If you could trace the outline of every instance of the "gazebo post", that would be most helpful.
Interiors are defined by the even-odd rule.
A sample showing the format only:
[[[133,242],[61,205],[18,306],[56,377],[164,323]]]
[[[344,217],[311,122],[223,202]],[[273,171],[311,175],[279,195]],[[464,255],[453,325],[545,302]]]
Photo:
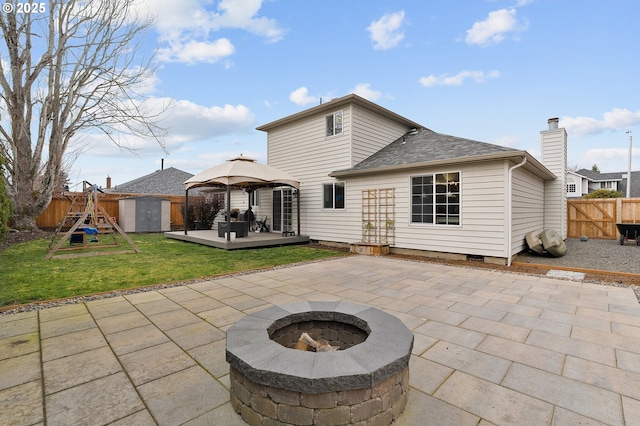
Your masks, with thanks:
[[[300,189],[297,189],[297,198],[296,196],[297,204],[297,235],[300,236],[301,228],[301,224],[300,226],[301,221],[300,216]]]
[[[227,201],[226,199],[227,209],[227,224],[226,241],[230,243],[231,227],[231,187],[230,185],[226,185],[226,195]]]
[[[188,233],[188,196],[189,190],[187,187],[185,194],[185,200],[184,219],[184,234],[187,235]]]

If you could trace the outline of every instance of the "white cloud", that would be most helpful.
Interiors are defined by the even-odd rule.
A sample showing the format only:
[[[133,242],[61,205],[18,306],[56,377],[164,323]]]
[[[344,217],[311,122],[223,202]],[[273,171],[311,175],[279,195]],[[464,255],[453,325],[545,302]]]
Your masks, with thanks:
[[[289,98],[290,101],[298,105],[305,105],[319,101],[318,97],[309,96],[307,87],[301,87],[290,93]]]
[[[463,84],[465,80],[470,79],[477,83],[482,83],[489,79],[497,78],[500,76],[500,72],[496,70],[491,71],[486,73],[482,71],[474,71],[464,70],[455,75],[442,74],[438,76],[432,74],[428,76],[420,78],[419,81],[424,87],[443,86],[459,86]]]
[[[629,148],[599,148],[597,149],[591,149],[585,152],[582,157],[581,163],[587,164],[589,169],[595,163],[602,172],[622,172],[627,170],[629,152]],[[640,148],[634,148],[632,151],[632,156],[636,165],[635,159],[640,158]],[[621,139],[621,144],[625,143]],[[636,166],[633,170],[637,170]]]
[[[597,119],[589,117],[562,117],[559,124],[566,129],[569,134],[573,136],[593,135],[601,133],[608,130],[616,130],[621,131],[633,126],[640,124],[640,110],[634,112],[626,109],[619,108],[615,108],[610,111],[604,113],[602,119]]]
[[[252,127],[254,117],[250,110],[244,105],[204,106],[186,100],[174,101],[170,108],[163,115],[161,125],[168,130],[167,138],[171,141],[200,141],[228,134],[249,131]]]
[[[354,88],[349,92],[362,97],[370,101],[374,101],[380,98],[381,92],[373,90],[370,87],[371,85],[367,83],[360,83]]]
[[[261,8],[262,0],[222,0],[218,6],[218,10],[222,12],[214,15],[211,24],[214,29],[229,28],[234,28],[243,29],[265,38],[270,42],[276,42],[282,39],[285,31],[279,26],[276,20],[269,18],[256,16]]]
[[[384,15],[376,21],[373,21],[367,29],[370,38],[374,44],[374,49],[379,50],[384,50],[392,48],[398,45],[404,38],[404,33],[401,29],[405,23],[405,11],[398,11],[400,12],[391,13]]]
[[[502,9],[490,12],[485,20],[475,22],[471,28],[467,32],[465,40],[468,44],[472,44],[482,46],[487,46],[501,42],[504,40],[507,34],[512,33],[516,34],[525,30],[529,27],[526,21],[518,22],[517,13],[516,9],[512,8],[510,9]]]
[[[184,43],[180,41],[171,41],[168,47],[158,49],[158,60],[165,62],[176,62],[190,64],[192,65],[199,62],[214,63],[233,54],[235,48],[227,38],[222,38],[211,42],[205,41],[188,40]],[[224,68],[229,68],[226,63]]]
[[[224,37],[215,39],[211,33],[226,29],[241,29],[263,38],[268,42],[277,42],[283,38],[285,31],[276,20],[259,15],[263,0],[223,0],[218,3],[216,9],[212,11],[211,0],[143,0],[139,7],[140,10],[156,16],[156,29],[159,34],[159,41],[163,44],[157,55],[161,61],[194,63],[203,62],[213,63],[232,54],[234,50],[231,41]]]
[[[162,98],[156,97],[145,100],[139,107],[152,114],[159,114],[159,124],[168,133],[161,139],[167,151],[172,152],[179,150],[186,144],[192,142],[200,142],[231,134],[249,132],[253,129],[254,116],[245,105],[204,106],[185,100],[176,101],[168,98]],[[99,156],[117,156],[122,154],[123,150],[137,151],[146,155],[163,152],[157,140],[137,138],[125,133],[116,135],[120,148],[101,133],[77,135],[76,144],[85,147],[86,152]]]

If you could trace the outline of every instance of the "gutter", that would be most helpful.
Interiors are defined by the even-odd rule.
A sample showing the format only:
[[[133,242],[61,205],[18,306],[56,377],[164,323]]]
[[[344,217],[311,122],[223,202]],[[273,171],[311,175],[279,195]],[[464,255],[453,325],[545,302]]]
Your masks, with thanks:
[[[507,267],[510,267],[512,262],[512,257],[511,253],[512,249],[512,186],[513,188],[512,179],[512,173],[514,169],[524,166],[527,161],[527,157],[523,156],[521,162],[509,168],[508,173],[508,205],[507,228]]]
[[[517,151],[515,152],[506,152],[487,154],[470,157],[461,157],[427,161],[423,162],[389,165],[372,168],[356,170],[350,169],[340,170],[331,172],[329,176],[337,178],[375,174],[396,171],[403,171],[431,167],[437,167],[445,165],[453,165],[467,163],[467,164],[498,160],[502,159],[521,158],[529,159],[528,164],[538,172],[536,174],[546,180],[552,180],[558,178],[534,158],[529,155],[526,151]]]

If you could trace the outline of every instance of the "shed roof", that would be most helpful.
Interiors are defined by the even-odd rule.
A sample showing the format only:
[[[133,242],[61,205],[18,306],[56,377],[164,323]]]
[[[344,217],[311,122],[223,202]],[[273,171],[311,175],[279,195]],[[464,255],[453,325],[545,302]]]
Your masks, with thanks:
[[[410,132],[391,143],[353,167],[345,170],[334,171],[331,176],[336,177],[404,169],[457,163],[485,161],[512,158],[527,158],[527,167],[533,169],[535,173],[546,179],[554,179],[555,175],[537,160],[527,152],[497,145],[439,133],[423,128]]]

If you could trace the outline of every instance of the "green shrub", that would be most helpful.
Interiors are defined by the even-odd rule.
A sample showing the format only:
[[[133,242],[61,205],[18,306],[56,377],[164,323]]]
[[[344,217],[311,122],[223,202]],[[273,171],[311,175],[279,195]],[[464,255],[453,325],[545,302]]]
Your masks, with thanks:
[[[186,219],[188,230],[208,230],[212,228],[216,215],[220,212],[221,202],[214,197],[208,196],[200,197],[189,201],[188,210],[186,215]]]
[[[603,198],[621,198],[623,194],[619,191],[608,189],[598,189],[588,194],[586,194],[582,197],[586,199]]]

